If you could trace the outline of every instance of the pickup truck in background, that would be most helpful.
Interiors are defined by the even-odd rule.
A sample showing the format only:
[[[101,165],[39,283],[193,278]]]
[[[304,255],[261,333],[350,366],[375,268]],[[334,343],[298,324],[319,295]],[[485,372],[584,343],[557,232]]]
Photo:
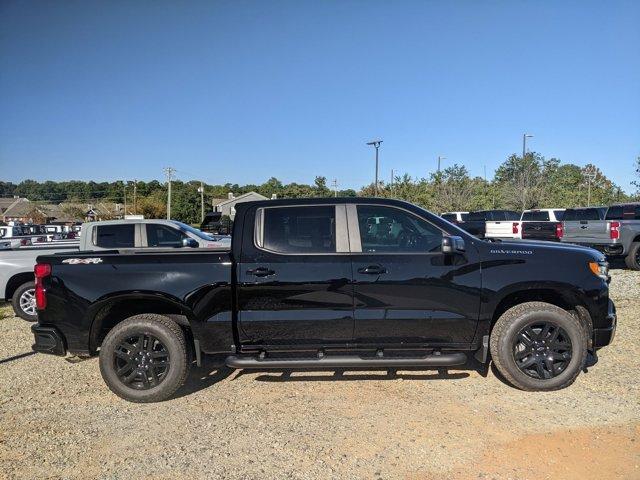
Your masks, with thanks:
[[[524,211],[520,220],[519,225],[520,238],[527,240],[561,241],[563,234],[563,225],[564,209],[534,209]]]
[[[473,235],[479,238],[515,238],[513,223],[519,221],[520,213],[508,210],[487,210],[483,211],[470,212],[465,220],[456,225]]]
[[[564,234],[561,242],[571,243],[588,246],[603,252],[610,257],[619,257],[624,258],[627,267],[634,270],[640,270],[640,203],[628,203],[602,207],[594,207],[567,209],[564,216]]]
[[[458,224],[467,220],[469,212],[463,211],[458,211],[454,212],[445,212],[440,215],[442,218],[454,224],[458,225]]]
[[[37,256],[76,251],[95,251],[119,249],[155,249],[178,248],[208,248],[213,249],[228,248],[229,242],[224,239],[216,239],[180,222],[169,220],[119,220],[85,223],[82,227],[82,236],[74,244],[50,243],[41,246],[25,247],[14,250],[0,250],[0,298],[11,302],[16,315],[28,321],[37,321],[37,315],[35,304],[34,270]]]
[[[35,267],[38,322],[32,328],[35,337],[34,350],[54,355],[98,356],[101,375],[111,390],[122,398],[137,402],[161,401],[171,396],[184,382],[193,360],[199,365],[204,354],[220,355],[229,368],[247,369],[448,367],[464,365],[472,357],[485,364],[490,358],[508,382],[526,391],[554,390],[569,386],[585,366],[587,354],[612,342],[617,316],[608,294],[608,265],[602,253],[584,247],[538,243],[490,242],[479,239],[437,216],[404,201],[375,198],[327,198],[245,202],[237,205],[230,250],[189,249],[181,253],[171,249],[87,252],[39,256]]]

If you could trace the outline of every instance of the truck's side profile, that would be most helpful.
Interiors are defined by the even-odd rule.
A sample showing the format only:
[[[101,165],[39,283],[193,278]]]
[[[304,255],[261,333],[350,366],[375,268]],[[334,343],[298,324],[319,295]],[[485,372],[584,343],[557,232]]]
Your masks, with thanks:
[[[588,248],[531,243],[527,244],[492,243],[477,239],[438,217],[406,202],[380,199],[307,199],[247,202],[237,207],[230,251],[94,252],[41,256],[36,267],[39,322],[33,327],[36,351],[63,355],[68,352],[83,356],[99,354],[102,375],[109,387],[122,398],[142,402],[166,399],[184,382],[192,354],[198,361],[203,354],[221,354],[232,368],[309,368],[418,366],[437,367],[463,365],[472,357],[486,363],[490,357],[509,382],[525,390],[559,389],[571,384],[585,364],[586,354],[612,341],[616,320],[614,307],[608,296],[608,274],[603,255]]]

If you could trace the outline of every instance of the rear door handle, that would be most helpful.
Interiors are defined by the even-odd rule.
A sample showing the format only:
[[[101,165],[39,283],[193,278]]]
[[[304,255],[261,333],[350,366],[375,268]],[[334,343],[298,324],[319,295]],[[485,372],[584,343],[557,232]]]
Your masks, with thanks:
[[[264,277],[268,276],[273,275],[276,273],[275,271],[266,267],[258,267],[256,268],[247,270],[247,274],[259,277]]]
[[[369,265],[369,266],[358,269],[358,272],[362,274],[377,275],[383,274],[387,273],[387,270],[383,267],[379,265]]]

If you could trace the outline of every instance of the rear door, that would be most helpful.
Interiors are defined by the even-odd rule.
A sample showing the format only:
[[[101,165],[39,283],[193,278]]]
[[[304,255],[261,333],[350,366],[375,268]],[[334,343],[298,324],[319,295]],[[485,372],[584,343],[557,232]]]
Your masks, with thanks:
[[[255,210],[255,222],[244,228],[241,258],[237,268],[239,325],[240,340],[242,345],[285,346],[347,344],[353,337],[353,292],[351,262],[349,252],[345,205],[319,205],[263,207]]]
[[[382,344],[431,346],[467,344],[472,341],[477,323],[480,300],[480,266],[475,252],[470,248],[467,255],[444,255],[441,250],[443,231],[422,217],[401,208],[384,205],[348,205],[349,222],[354,278],[354,310],[355,322],[354,341],[360,344]]]

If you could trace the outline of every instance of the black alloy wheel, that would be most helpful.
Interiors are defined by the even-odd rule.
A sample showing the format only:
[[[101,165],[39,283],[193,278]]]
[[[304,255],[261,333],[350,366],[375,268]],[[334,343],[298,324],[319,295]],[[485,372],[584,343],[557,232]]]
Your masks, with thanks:
[[[572,359],[572,345],[570,337],[564,329],[551,322],[539,322],[525,326],[517,335],[513,343],[513,352],[515,363],[521,371],[532,378],[544,380],[556,377],[566,369]]]
[[[115,372],[120,381],[126,386],[140,390],[146,390],[158,386],[167,377],[170,367],[170,356],[168,350],[159,339],[148,333],[143,333],[136,336],[126,338],[116,346],[113,358]]]

